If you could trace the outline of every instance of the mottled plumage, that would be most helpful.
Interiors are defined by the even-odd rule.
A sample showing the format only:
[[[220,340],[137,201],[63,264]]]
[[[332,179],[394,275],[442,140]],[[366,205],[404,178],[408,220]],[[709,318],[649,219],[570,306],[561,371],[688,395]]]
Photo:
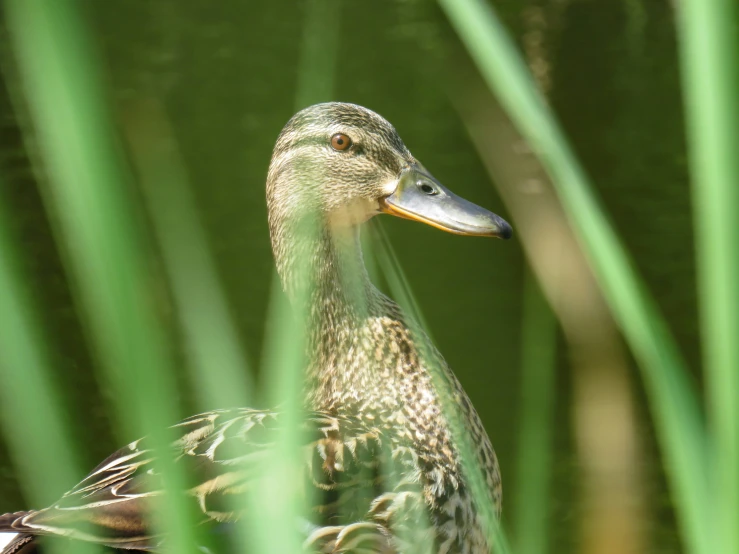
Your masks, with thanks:
[[[284,128],[276,144],[268,176],[267,195],[272,247],[284,288],[308,326],[308,340],[303,458],[297,461],[313,502],[302,526],[306,551],[382,553],[404,552],[481,553],[490,551],[460,463],[460,454],[442,404],[456,410],[468,431],[487,485],[488,500],[500,512],[501,488],[497,462],[489,439],[465,392],[427,336],[390,300],[369,283],[359,244],[359,225],[381,211],[416,219],[459,233],[509,237],[510,229],[498,217],[457,198],[431,178],[412,156],[392,126],[377,114],[356,105],[332,103],[314,106],[298,113]],[[109,457],[55,505],[43,510],[0,516],[0,531],[12,530],[21,534],[2,554],[29,553],[35,548],[34,535],[50,534],[97,542],[113,548],[155,550],[167,537],[152,536],[146,499],[161,494],[157,475],[152,475],[151,454],[145,439],[131,444]],[[278,412],[243,409],[216,411],[189,418],[177,426],[183,437],[172,446],[176,462],[185,464],[196,485],[186,492],[206,522],[226,524],[240,517],[226,497],[241,494],[267,461],[281,420]],[[331,147],[331,137],[339,133],[351,140],[351,148],[341,152]]]

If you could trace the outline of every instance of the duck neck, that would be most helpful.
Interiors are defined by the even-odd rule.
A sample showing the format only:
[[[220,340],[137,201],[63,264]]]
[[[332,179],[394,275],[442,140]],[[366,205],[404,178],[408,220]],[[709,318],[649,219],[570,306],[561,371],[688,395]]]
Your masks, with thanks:
[[[297,233],[288,240],[273,241],[277,265],[283,285],[299,318],[306,322],[307,335],[306,400],[308,409],[337,411],[353,410],[347,394],[361,382],[366,386],[379,378],[378,363],[368,349],[392,350],[385,343],[390,338],[382,333],[369,337],[368,332],[378,319],[383,317],[397,307],[374,287],[369,279],[362,256],[358,226],[333,227],[323,224],[309,241],[307,233]],[[289,245],[290,250],[283,250],[283,245]]]
[[[333,227],[324,223],[312,232],[296,232],[286,241],[282,239],[281,244],[290,244],[289,249],[284,249],[278,244],[274,245],[277,266],[284,289],[298,313],[307,316],[312,332],[331,323],[347,325],[355,324],[367,316],[371,302],[378,293],[370,281],[365,267],[361,249],[358,226]]]

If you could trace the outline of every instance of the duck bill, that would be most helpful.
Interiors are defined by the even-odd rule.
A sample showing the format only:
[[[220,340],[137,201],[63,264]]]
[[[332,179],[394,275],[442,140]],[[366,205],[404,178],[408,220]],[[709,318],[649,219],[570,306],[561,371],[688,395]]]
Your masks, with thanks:
[[[508,239],[512,234],[511,226],[499,216],[456,195],[443,186],[420,165],[413,165],[402,172],[395,191],[380,201],[380,209],[384,213],[421,222],[451,233],[469,236],[484,236]]]

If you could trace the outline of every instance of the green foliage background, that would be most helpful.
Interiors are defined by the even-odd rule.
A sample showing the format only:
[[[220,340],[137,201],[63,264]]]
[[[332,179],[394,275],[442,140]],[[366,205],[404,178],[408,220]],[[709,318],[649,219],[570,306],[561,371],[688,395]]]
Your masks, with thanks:
[[[451,190],[500,214],[508,216],[457,113],[448,80],[474,73],[472,62],[439,5],[419,0],[358,2],[205,0],[90,0],[78,2],[91,32],[111,111],[120,130],[123,154],[132,161],[141,145],[129,143],[142,119],[155,104],[169,123],[234,321],[252,369],[258,370],[262,358],[273,268],[266,219],[264,184],[272,145],[282,126],[295,111],[302,55],[309,48],[334,67],[330,98],[362,104],[382,114],[394,124],[413,153]],[[546,62],[547,98],[621,237],[661,309],[697,383],[701,366],[691,205],[675,15],[670,1],[644,0],[500,0],[494,7],[518,45],[526,45],[533,10],[542,17],[539,51]],[[385,218],[383,224],[441,352],[459,377],[483,419],[501,460],[508,515],[516,509],[516,445],[520,436],[521,350],[525,263],[519,244],[460,238],[409,222]],[[114,433],[110,402],[121,392],[99,386],[93,371],[95,361],[83,333],[50,221],[37,186],[45,167],[37,159],[33,129],[22,107],[24,95],[3,17],[1,56],[3,80],[0,92],[0,193],[36,305],[41,307],[41,325],[85,468],[91,467],[123,442]],[[572,439],[572,377],[567,350],[559,348],[556,363],[551,502],[547,512],[551,552],[576,551],[578,529],[589,510],[579,502],[582,476]],[[648,505],[643,528],[649,552],[680,552],[680,539],[641,379],[634,366],[632,375],[645,476],[638,500]],[[152,241],[148,254],[158,313],[182,363],[188,352],[160,259],[159,246]],[[0,441],[0,512],[17,510],[26,505],[16,473]],[[182,417],[200,408],[184,370],[172,394]],[[306,36],[306,19],[320,10],[336,36]],[[51,503],[62,489],[44,491]],[[144,181],[135,163],[132,181]]]

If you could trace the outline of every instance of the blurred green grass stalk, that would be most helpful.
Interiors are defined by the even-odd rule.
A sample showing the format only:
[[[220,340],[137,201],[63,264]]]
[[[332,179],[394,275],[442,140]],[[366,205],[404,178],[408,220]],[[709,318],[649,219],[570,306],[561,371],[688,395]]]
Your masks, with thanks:
[[[550,505],[550,485],[553,457],[553,429],[554,415],[557,325],[553,314],[533,275],[527,271],[524,283],[524,290],[522,326],[521,371],[522,376],[520,413],[521,429],[517,451],[516,486],[516,498],[514,518],[515,530],[515,547],[519,554],[546,554],[549,549],[549,532],[548,517]]]
[[[200,411],[253,405],[255,393],[254,379],[229,308],[226,293],[222,286],[190,186],[184,163],[180,156],[175,137],[169,126],[163,105],[153,99],[139,104],[127,112],[126,127],[129,148],[136,166],[165,267],[186,343],[187,364]]]
[[[279,407],[281,428],[276,439],[274,460],[265,469],[255,486],[254,507],[260,507],[262,512],[257,512],[263,523],[263,528],[255,530],[263,537],[262,541],[269,545],[269,551],[278,554],[285,552],[300,552],[297,521],[302,514],[301,493],[311,494],[302,484],[304,450],[301,424],[304,418],[303,401],[300,395],[304,381],[304,375],[308,314],[305,309],[307,298],[294,298],[292,304],[282,292],[279,277],[275,274],[273,279],[266,334],[265,356],[263,361],[264,397],[272,407]],[[304,273],[307,282],[310,278],[305,263],[299,263],[298,269]],[[301,292],[310,294],[311,285]],[[315,230],[311,229],[305,232],[315,234]]]
[[[537,154],[548,173],[614,315],[639,363],[649,398],[665,461],[672,470],[668,473],[675,504],[689,553],[712,554],[709,528],[710,504],[707,484],[706,437],[697,400],[684,363],[664,321],[634,268],[623,246],[592,191],[592,187],[537,89],[525,64],[490,6],[482,0],[438,0],[486,81]]]
[[[73,292],[82,312],[86,330],[115,397],[119,426],[131,438],[150,434],[159,455],[155,464],[168,498],[187,488],[185,478],[170,456],[169,445],[176,435],[167,427],[179,419],[175,381],[163,330],[153,308],[155,304],[152,282],[124,168],[99,83],[100,74],[94,55],[95,47],[82,21],[78,3],[71,0],[5,0],[12,42],[49,179],[43,196],[48,210],[52,213],[68,270],[73,278]],[[195,524],[184,502],[159,501],[158,528],[171,532],[172,540],[166,543],[165,550],[181,554],[196,549]]]
[[[66,490],[83,475],[76,444],[48,355],[42,327],[21,269],[17,250],[12,244],[8,214],[0,202],[0,383],[0,423],[11,450],[15,468],[19,474],[22,487],[28,499],[37,506],[45,506],[56,500],[61,492]],[[94,544],[86,544],[80,546],[80,552],[89,554],[98,551]],[[53,552],[64,552],[53,540],[49,545]]]
[[[298,81],[296,95],[296,109],[299,110],[316,103],[332,101],[335,94],[334,88],[337,58],[341,4],[341,0],[306,0],[304,7],[304,20],[302,41],[298,69]]]
[[[739,61],[739,3],[735,0],[683,0],[677,7],[688,130],[688,140],[693,186],[693,200],[695,219],[704,365],[707,384],[709,420],[713,443],[712,472],[712,520],[715,524],[711,531],[718,538],[713,551],[725,554],[739,554],[739,216]]]
[[[215,264],[189,183],[184,163],[180,156],[175,136],[169,126],[164,106],[155,99],[135,104],[128,112],[125,124],[129,147],[138,172],[151,219],[160,247],[162,258],[186,343],[186,361],[199,411],[252,406],[256,400],[255,382],[227,302],[226,293],[218,276]],[[225,495],[224,501],[232,512],[257,513],[253,518],[241,518],[234,524],[232,534],[238,547],[246,552],[270,552],[271,544],[260,517],[261,508],[252,492],[246,499],[240,495]],[[249,471],[248,462],[243,464],[243,469]]]
[[[263,470],[250,497],[252,512],[250,524],[255,542],[262,545],[260,552],[301,552],[301,544],[298,534],[298,521],[308,521],[311,514],[305,513],[307,506],[312,506],[312,492],[303,485],[303,467],[305,438],[303,434],[304,400],[301,396],[304,382],[305,357],[309,328],[308,300],[315,287],[308,259],[299,259],[295,261],[299,282],[306,284],[290,299],[283,293],[280,278],[275,270],[273,274],[265,337],[265,344],[261,370],[262,384],[260,397],[271,407],[279,410],[280,431],[277,435],[273,459]],[[295,100],[296,109],[300,110],[315,103],[329,101],[333,95],[339,15],[338,0],[310,0],[305,7],[301,53],[298,68],[298,83]],[[314,220],[304,221],[303,235],[318,239],[318,222]]]
[[[477,460],[470,435],[460,417],[456,403],[450,396],[450,390],[438,367],[430,366],[429,371],[442,404],[443,412],[449,423],[453,435],[457,442],[463,467],[471,495],[476,504],[479,516],[482,521],[494,554],[510,554],[511,550],[506,534],[494,511],[494,506],[487,500],[488,492],[480,465]],[[413,319],[407,322],[416,335],[425,333],[433,344],[432,335],[395,252],[383,227],[379,223],[374,225],[377,261],[395,300]]]

